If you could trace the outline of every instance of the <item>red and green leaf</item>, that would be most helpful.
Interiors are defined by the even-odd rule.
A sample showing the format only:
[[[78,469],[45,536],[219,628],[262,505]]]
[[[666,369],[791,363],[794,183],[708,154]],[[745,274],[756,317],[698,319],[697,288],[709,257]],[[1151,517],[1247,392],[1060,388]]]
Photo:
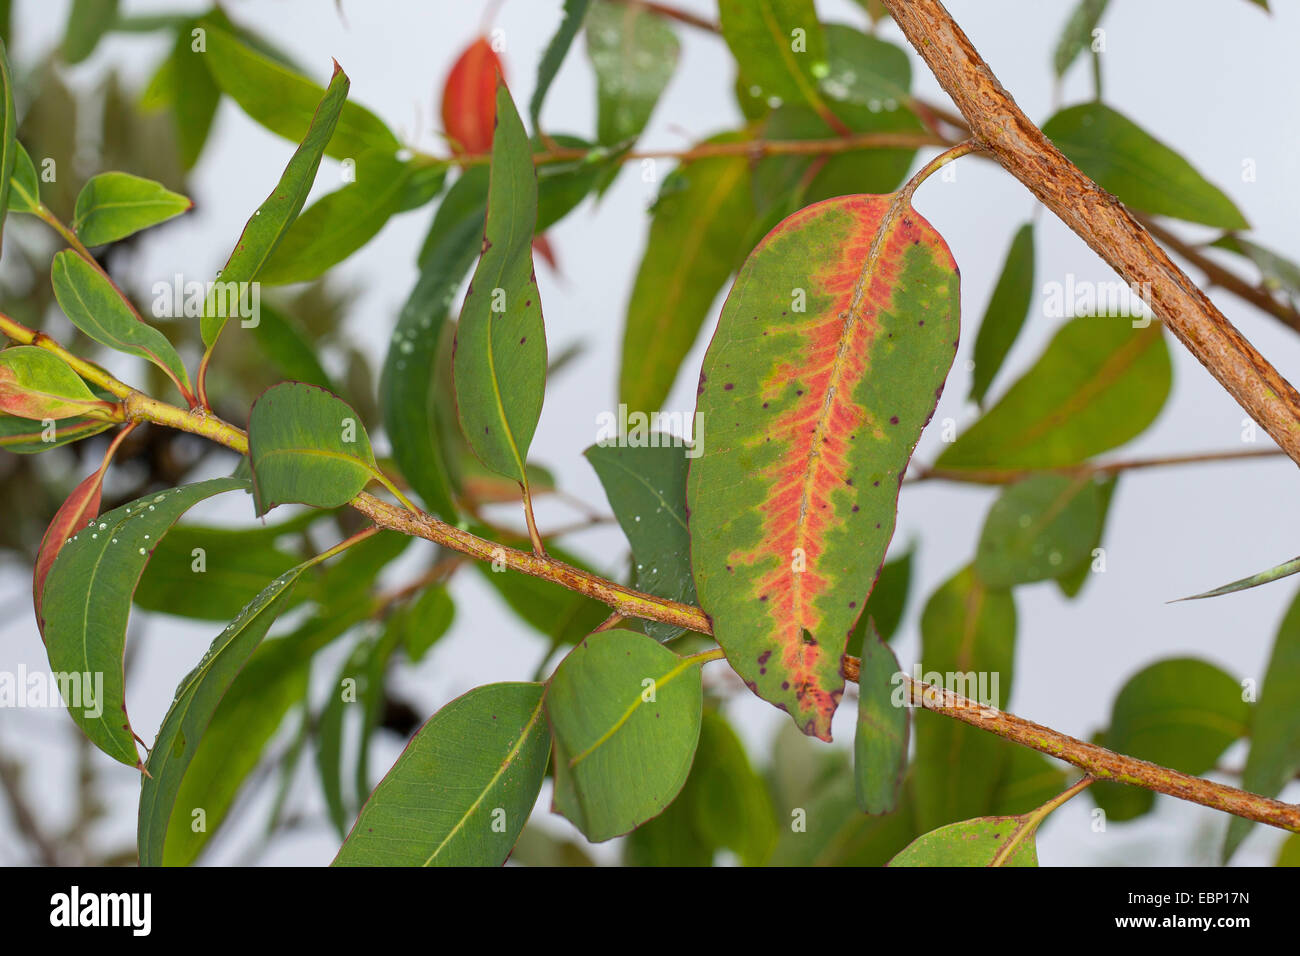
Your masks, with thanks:
[[[843,690],[842,656],[883,560],[894,527],[899,483],[921,431],[931,416],[951,364],[958,339],[958,271],[947,246],[930,224],[897,195],[840,197],[805,208],[778,225],[749,256],[726,303],[701,376],[696,428],[704,453],[690,465],[688,488],[693,570],[700,600],[733,667],[759,696],[788,711],[805,732],[830,740],[830,721]]]

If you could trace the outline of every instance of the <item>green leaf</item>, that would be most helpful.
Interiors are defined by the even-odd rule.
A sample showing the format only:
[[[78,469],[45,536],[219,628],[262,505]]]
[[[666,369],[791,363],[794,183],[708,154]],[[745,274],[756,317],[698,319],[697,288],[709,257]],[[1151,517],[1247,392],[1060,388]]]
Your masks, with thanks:
[[[1080,0],[1066,22],[1053,54],[1053,68],[1057,78],[1061,78],[1081,53],[1090,48],[1093,38],[1092,34],[1107,6],[1109,0]]]
[[[531,124],[535,131],[539,128],[539,119],[544,100],[555,77],[586,16],[591,0],[564,0],[563,15],[559,27],[548,43],[540,61],[534,90],[529,106]]]
[[[204,58],[217,84],[254,120],[271,131],[293,142],[302,142],[316,130],[319,113],[317,106],[329,92],[248,45],[208,18],[201,23],[206,30],[208,51]],[[337,159],[357,158],[370,151],[397,153],[402,144],[382,121],[368,110],[354,103],[347,103],[337,108],[337,128],[332,124],[319,144],[325,154]],[[337,68],[329,86],[334,85],[342,71]]]
[[[905,608],[910,585],[913,550],[910,546],[902,555],[884,563],[882,567],[849,641],[849,646],[860,646],[866,633],[868,622],[873,623],[881,640],[888,641],[893,637],[901,621]]]
[[[1035,813],[1022,816],[980,818],[953,823],[922,835],[889,862],[890,867],[921,867],[925,866],[966,867],[1008,866],[1013,867],[1037,867],[1036,831],[1043,818]]]
[[[1088,176],[1129,206],[1147,212],[1230,230],[1250,227],[1231,199],[1204,178],[1185,159],[1118,112],[1096,101],[1061,110],[1044,124],[1041,131]]]
[[[1209,245],[1213,247],[1224,249],[1245,257],[1252,261],[1260,271],[1262,282],[1270,291],[1282,291],[1290,301],[1293,308],[1300,302],[1300,264],[1256,243],[1236,235],[1226,234]]]
[[[969,400],[982,404],[990,386],[1016,339],[1028,315],[1034,293],[1034,251],[1032,223],[1026,223],[1017,232],[1008,251],[1004,265],[980,325],[974,348],[974,370]]]
[[[96,342],[124,353],[144,358],[163,370],[185,391],[190,390],[190,381],[184,364],[173,346],[162,332],[138,319],[109,279],[72,250],[65,250],[53,256],[52,280],[55,296],[61,308],[74,325]]]
[[[502,83],[497,90],[497,126],[493,141],[488,209],[482,254],[460,316],[453,359],[454,382],[461,429],[478,458],[493,471],[518,481],[527,493],[526,457],[541,411],[545,385],[547,353],[540,298],[534,274],[531,245],[537,213],[537,184],[529,143],[507,88]]]
[[[317,724],[317,765],[328,815],[341,837],[347,838],[350,813],[343,787],[343,754],[345,711],[347,704],[355,704],[358,700],[358,684],[366,679],[366,664],[372,651],[372,645],[367,641],[357,645],[330,687],[327,702],[320,713]]]
[[[661,17],[646,8],[601,2],[595,4],[586,15],[585,26],[587,53],[595,73],[597,86],[597,140],[604,144],[622,144],[636,139],[644,129],[660,96],[671,78],[678,59],[679,43],[673,31]]]
[[[1296,557],[1269,569],[1205,592],[1178,599],[1174,602],[1210,598],[1256,587],[1300,572],[1300,557]]]
[[[753,251],[737,277],[702,367],[696,416],[703,452],[690,466],[688,486],[692,563],[699,599],[731,664],[757,695],[786,710],[805,732],[829,740],[831,719],[843,689],[842,657],[893,535],[900,479],[923,427],[929,421],[951,364],[958,335],[958,273],[945,241],[901,196],[846,196],[802,210],[783,222]]]
[[[343,71],[335,63],[335,72],[302,140],[286,167],[276,187],[247,222],[210,295],[201,322],[203,342],[210,350],[230,316],[237,314],[246,285],[256,280],[290,229],[302,208],[314,181],[323,154],[340,121],[350,83]],[[220,58],[214,51],[208,55],[212,62]],[[217,296],[218,286],[223,294]]]
[[[1099,557],[1104,532],[1115,490],[1118,483],[1118,475],[1112,475],[1097,483],[1100,509],[1100,517],[1094,538],[1088,550],[1091,560],[1085,560],[1072,571],[1057,576],[1055,580],[1060,591],[1068,598],[1075,599],[1094,572],[1094,564]],[[1100,570],[1105,570],[1103,561]]]
[[[741,83],[747,86],[751,95],[771,101],[802,102],[817,108],[824,105],[817,91],[818,82],[829,73],[825,40],[812,0],[719,0],[720,25],[722,34],[738,64]]]
[[[1013,675],[1017,616],[1014,600],[1010,591],[987,589],[968,566],[944,583],[928,600],[921,617],[921,677],[928,683],[943,682],[947,689],[973,700],[1003,708],[1010,696]],[[996,736],[938,714],[918,710],[915,718],[916,752],[914,767],[914,787],[917,825],[924,831],[989,811],[1008,760],[1008,750]]]
[[[59,358],[49,351],[33,346],[13,346],[0,351],[0,412],[27,420],[62,420],[88,417],[108,422],[114,417],[114,405],[98,399],[79,376]],[[26,430],[32,427],[29,422],[20,427]]]
[[[26,150],[21,143],[15,141],[14,146],[16,155],[7,198],[9,211],[31,214],[36,214],[41,207],[39,180],[34,164]]]
[[[436,409],[440,340],[454,295],[473,262],[477,239],[481,236],[487,199],[488,169],[474,166],[457,180],[440,203],[420,257],[420,275],[399,316],[386,356],[380,386],[382,415],[398,466],[429,511],[447,520],[457,515],[445,450],[448,436],[443,435]]]
[[[415,601],[398,612],[397,623],[407,657],[413,663],[421,662],[432,646],[449,631],[455,612],[454,604],[445,586],[441,584],[435,584],[426,588]]]
[[[896,700],[900,686],[896,678],[900,671],[896,656],[868,623],[861,647],[861,662],[859,680],[859,701],[855,740],[855,778],[858,806],[865,814],[889,814],[897,808],[902,781],[907,768],[909,712],[902,700]]]
[[[237,616],[270,581],[297,565],[297,558],[276,546],[277,538],[304,530],[319,513],[309,512],[290,521],[268,527],[237,530],[186,524],[177,525],[159,542],[134,594],[134,603],[142,609],[201,620],[228,621]],[[297,588],[295,594],[300,597],[306,588]]]
[[[632,547],[635,589],[687,604],[695,604],[695,587],[689,560],[690,539],[686,517],[686,480],[690,449],[672,446],[669,436],[652,433],[644,446],[592,445],[584,453],[600,479],[615,516]],[[681,628],[646,621],[646,633],[664,642],[683,633]]]
[[[94,50],[102,37],[113,25],[117,17],[118,0],[73,0],[62,45],[62,59],[68,64],[76,64],[88,58]]]
[[[1213,769],[1222,753],[1234,742],[1249,732],[1251,713],[1237,681],[1221,669],[1195,658],[1170,658],[1149,665],[1127,681],[1113,703],[1110,725],[1101,739],[1102,747],[1197,776]],[[1093,796],[1112,820],[1128,820],[1150,808],[1153,799],[1148,795],[1136,801],[1114,792],[1122,786],[1117,783],[1097,783]]]
[[[312,343],[310,334],[295,317],[266,301],[261,301],[257,325],[252,327],[254,336],[264,356],[270,361],[281,378],[315,385],[330,391],[338,390],[329,374],[323,367]]]
[[[150,92],[158,91],[159,86],[166,88],[157,95],[158,105],[169,106],[176,132],[182,168],[189,170],[195,165],[207,141],[220,100],[221,93],[205,61],[206,49],[195,50],[198,40],[194,33],[199,27],[199,20],[186,20],[177,26],[175,44],[150,83]],[[208,16],[223,20],[225,16],[215,11]]]
[[[692,347],[720,289],[749,252],[748,229],[756,218],[748,163],[744,157],[715,157],[695,161],[675,171],[666,179],[654,209],[646,247],[628,303],[619,380],[619,400],[633,411],[649,412],[658,408],[667,396],[682,363]],[[734,141],[734,136],[716,138],[708,142]]]
[[[990,588],[1002,588],[1049,579],[1073,570],[1088,559],[1102,519],[1100,492],[1096,483],[1088,476],[1072,477],[1043,473],[1008,486],[999,496],[990,510],[981,533],[974,564],[976,575]]]
[[[63,419],[50,426],[24,418],[0,414],[0,447],[6,451],[21,454],[35,454],[92,436],[112,427],[112,422],[82,417]]]
[[[70,714],[95,745],[113,758],[133,767],[140,766],[133,732],[125,713],[123,658],[131,596],[151,553],[160,538],[183,513],[199,501],[229,490],[247,489],[247,481],[221,477],[151,495],[104,514],[63,547],[47,578],[43,601],[44,635],[51,669],[56,673],[103,676],[103,689],[96,687],[96,700],[67,701]]]
[[[285,284],[315,279],[350,256],[373,238],[399,209],[415,171],[411,164],[399,161],[390,154],[370,154],[357,160],[355,181],[321,198],[298,216],[262,270],[259,278],[269,284]]]
[[[764,781],[752,767],[742,742],[730,724],[716,711],[704,711],[700,728],[699,741],[689,777],[677,802],[683,802],[693,815],[696,827],[708,843],[734,852],[745,866],[758,866],[766,862],[777,840],[774,812]]]
[[[1292,834],[1283,844],[1274,865],[1278,867],[1300,867],[1300,834]]]
[[[547,691],[541,684],[503,683],[480,687],[446,705],[419,731],[368,800],[333,864],[342,865],[496,866],[505,862],[535,803],[546,766],[550,740],[542,710]]]
[[[702,710],[701,660],[679,657],[650,637],[617,629],[586,637],[559,665],[550,681],[545,707],[555,740],[555,809],[575,824],[594,843],[624,834],[662,812],[679,793],[689,773],[699,736]]]
[[[4,41],[0,38],[0,226],[4,221],[10,202],[11,178],[17,172],[20,177],[20,187],[35,179],[29,157],[25,165],[16,165],[20,151],[26,155],[16,138],[18,122],[13,93],[13,79]],[[28,211],[24,208],[15,207],[22,211]]]
[[[256,513],[260,516],[279,504],[297,502],[321,508],[339,507],[354,498],[379,471],[366,430],[350,406],[325,390],[301,383],[281,383],[265,391],[253,404],[249,420],[249,442]]]
[[[1249,792],[1271,797],[1279,794],[1300,769],[1300,669],[1300,597],[1290,606],[1278,630],[1261,686],[1251,725],[1250,745],[1240,786]],[[1230,821],[1222,856],[1225,864],[1251,829],[1251,822],[1234,816]]]
[[[106,172],[95,176],[86,182],[77,198],[72,226],[84,245],[92,247],[117,241],[188,211],[194,204],[187,197],[167,190],[161,183],[122,172]]]
[[[1172,371],[1168,348],[1158,323],[1132,329],[1129,319],[1082,316],[1063,325],[1034,365],[998,401],[939,457],[935,467],[961,469],[1052,468],[1073,465],[1127,442],[1147,428],[1158,415],[1169,395]]]
[[[172,704],[160,728],[143,775],[138,827],[139,856],[141,866],[187,863],[196,855],[168,844],[169,837],[178,837],[183,844],[193,809],[203,808],[205,828],[215,829],[221,818],[202,792],[194,805],[180,799],[186,774],[222,701],[280,613],[287,609],[293,588],[302,573],[318,561],[314,558],[287,571],[264,588],[215,639],[199,664],[181,681]],[[293,682],[295,689],[305,689],[305,672],[299,667],[300,679]],[[258,701],[262,709],[273,710],[269,693]]]

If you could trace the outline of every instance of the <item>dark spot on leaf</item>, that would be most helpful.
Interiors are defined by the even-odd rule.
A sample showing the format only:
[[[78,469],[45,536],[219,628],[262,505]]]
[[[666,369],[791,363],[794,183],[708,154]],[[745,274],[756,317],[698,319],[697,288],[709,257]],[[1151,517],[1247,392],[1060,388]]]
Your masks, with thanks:
[[[890,421],[891,424],[895,425],[899,424],[899,417],[895,415],[896,416],[891,416]]]
[[[724,390],[732,390],[734,387],[734,383],[724,383]]]

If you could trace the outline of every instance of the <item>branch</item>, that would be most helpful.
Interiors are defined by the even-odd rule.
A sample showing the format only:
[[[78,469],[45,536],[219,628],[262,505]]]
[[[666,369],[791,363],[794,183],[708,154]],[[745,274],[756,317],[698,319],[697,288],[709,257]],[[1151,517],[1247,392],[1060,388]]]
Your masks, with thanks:
[[[1071,764],[1096,778],[1129,784],[1300,833],[1300,808],[1225,785],[1191,776],[1101,748],[1007,713],[987,708],[959,696],[908,678],[911,695],[925,708],[967,723]],[[406,510],[363,491],[349,505],[381,527],[416,536],[477,559],[500,562],[510,569],[549,581],[602,602],[622,617],[661,621],[712,637],[711,621],[700,608],[634,590],[549,557],[510,548],[472,534],[428,514]],[[245,456],[249,449],[245,432],[200,409],[183,410],[132,391],[123,402],[128,421],[146,420],[203,435]],[[861,662],[846,654],[841,665],[847,680],[857,681]]]
[[[939,0],[882,0],[909,41],[926,62],[979,139],[1003,167],[1023,184],[1131,285],[1141,289],[1155,312],[1175,335],[1294,461],[1300,462],[1300,393],[1260,354],[1171,259],[1143,226],[1111,195],[1100,188],[1068,160],[1022,112]]]

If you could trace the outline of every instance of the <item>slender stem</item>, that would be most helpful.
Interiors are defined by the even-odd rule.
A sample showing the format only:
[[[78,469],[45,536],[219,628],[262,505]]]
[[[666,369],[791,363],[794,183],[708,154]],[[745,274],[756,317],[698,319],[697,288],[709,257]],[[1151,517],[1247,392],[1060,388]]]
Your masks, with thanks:
[[[623,614],[615,611],[593,630],[592,633],[598,633],[610,630],[615,627],[625,619]]]
[[[377,469],[372,472],[375,479],[384,487],[404,506],[409,510],[416,513],[421,511],[397,486],[390,478],[381,471]]]
[[[906,484],[930,480],[993,485],[1013,484],[1038,474],[1058,474],[1083,476],[1114,475],[1122,472],[1188,464],[1262,459],[1286,457],[1282,449],[1257,449],[1253,450],[1237,450],[1123,460],[1111,462],[1089,463],[1051,468],[1023,469],[948,469],[920,466],[914,474],[906,479]]]
[[[1022,822],[1008,841],[996,853],[990,865],[994,867],[1003,866],[1015,853],[1018,848],[1024,844],[1025,840],[1031,838],[1037,828],[1046,817],[1094,782],[1094,778],[1086,774],[1077,782],[1058,795],[1022,817]]]
[[[717,33],[719,28],[715,23],[699,16],[653,0],[614,0],[624,4],[642,7],[664,18],[669,19],[704,30]]]
[[[916,190],[923,182],[940,169],[960,157],[975,152],[981,151],[986,148],[976,139],[968,139],[945,150],[922,167],[898,192],[899,199],[909,204]]]
[[[545,556],[546,552],[543,540],[538,530],[534,514],[530,489],[526,479],[520,483],[523,506],[529,538],[535,555]]]
[[[881,0],[913,47],[923,58],[970,125],[974,137],[984,143],[999,163],[1079,236],[1132,287],[1137,288],[1166,326],[1292,459],[1300,463],[1300,394],[1190,280],[1124,206],[1076,167],[1022,112],[939,0]]]

